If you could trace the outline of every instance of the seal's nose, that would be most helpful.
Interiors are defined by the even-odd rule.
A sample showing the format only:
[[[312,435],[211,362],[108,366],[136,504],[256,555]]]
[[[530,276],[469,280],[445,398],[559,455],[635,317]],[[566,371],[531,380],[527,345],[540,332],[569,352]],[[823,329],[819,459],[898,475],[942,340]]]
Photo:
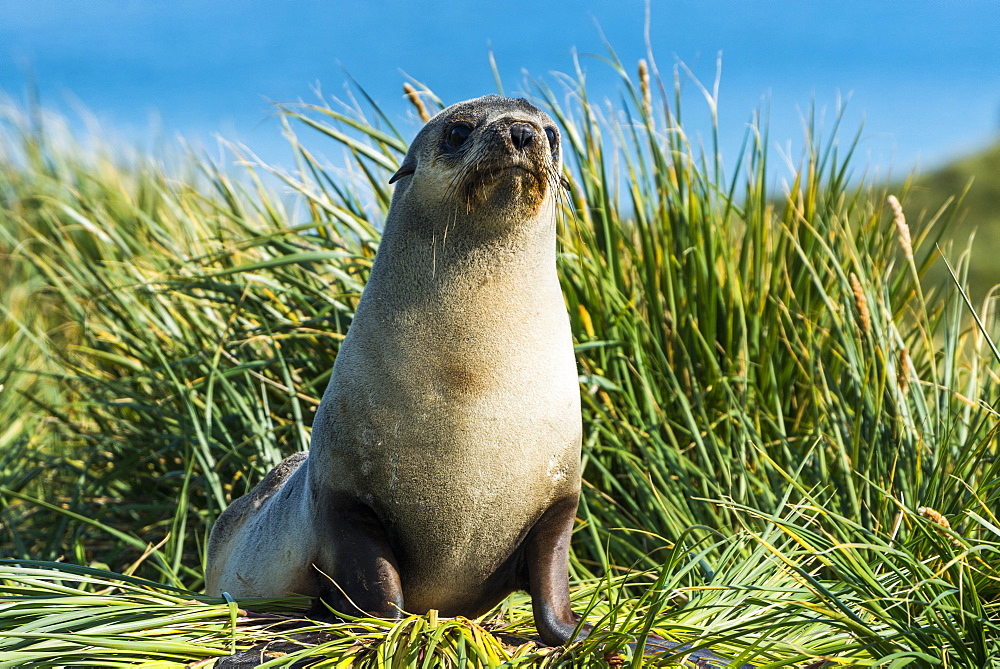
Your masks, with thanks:
[[[529,124],[521,123],[515,123],[510,128],[510,133],[513,144],[516,149],[522,150],[530,146],[533,142],[536,136],[536,132]]]

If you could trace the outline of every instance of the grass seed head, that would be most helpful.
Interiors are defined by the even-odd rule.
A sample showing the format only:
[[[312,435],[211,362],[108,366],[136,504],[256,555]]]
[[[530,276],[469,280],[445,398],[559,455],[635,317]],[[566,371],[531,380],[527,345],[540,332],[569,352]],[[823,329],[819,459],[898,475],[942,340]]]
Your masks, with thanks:
[[[865,295],[861,284],[857,276],[853,272],[850,275],[850,281],[859,317],[859,323],[864,334],[869,334],[871,329],[871,322],[870,313]]]
[[[944,528],[950,528],[950,522],[941,513],[930,507],[920,506],[917,510],[920,515],[925,518]]]
[[[900,203],[895,195],[888,195],[888,202],[893,211],[894,217],[894,222],[899,236],[901,247],[908,262],[913,260],[913,252],[910,231],[907,223]]]
[[[638,60],[638,72],[639,80],[642,96],[643,109],[647,118],[652,122],[652,100],[648,65],[645,59]]]
[[[908,392],[910,383],[910,377],[914,372],[914,368],[912,360],[910,356],[908,347],[904,347],[900,353],[900,367],[897,375],[900,388],[904,395]]]
[[[405,94],[410,103],[413,105],[421,119],[425,123],[430,120],[431,117],[419,96],[419,92],[414,87],[408,83],[403,83],[403,89]]]

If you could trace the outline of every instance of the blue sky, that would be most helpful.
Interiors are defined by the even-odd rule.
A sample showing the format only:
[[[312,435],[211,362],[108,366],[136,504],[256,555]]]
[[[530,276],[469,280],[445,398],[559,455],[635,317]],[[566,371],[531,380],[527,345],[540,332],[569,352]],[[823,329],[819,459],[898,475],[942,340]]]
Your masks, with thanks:
[[[76,99],[98,116],[103,126],[126,140],[146,144],[178,134],[212,147],[214,133],[246,143],[271,162],[287,159],[269,101],[313,100],[317,84],[326,95],[342,96],[349,74],[412,134],[418,128],[400,90],[406,74],[425,83],[448,103],[495,91],[487,54],[492,47],[508,93],[522,91],[523,71],[556,86],[555,72],[571,72],[574,52],[581,54],[592,98],[615,97],[615,74],[592,54],[606,54],[601,31],[630,69],[645,52],[643,29],[647,3],[637,0],[581,0],[573,2],[426,1],[350,2],[311,0],[231,1],[187,0],[0,0],[0,90],[22,99],[28,78],[36,81],[45,105],[69,110]],[[794,1],[650,0],[652,50],[661,71],[667,73],[681,60],[708,84],[714,79],[717,55],[722,54],[720,120],[723,154],[731,161],[753,110],[765,104],[769,110],[772,148],[802,141],[802,114],[814,103],[830,122],[839,100],[847,100],[846,137],[865,122],[856,168],[884,176],[934,166],[996,140],[1000,126],[1000,3],[995,0],[915,1]],[[688,134],[706,133],[705,107],[689,85]]]

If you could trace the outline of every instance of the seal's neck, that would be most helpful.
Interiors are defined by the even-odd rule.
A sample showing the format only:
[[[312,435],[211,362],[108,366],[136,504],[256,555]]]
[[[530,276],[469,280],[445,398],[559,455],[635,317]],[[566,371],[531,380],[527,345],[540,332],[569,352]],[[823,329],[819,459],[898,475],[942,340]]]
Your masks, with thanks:
[[[391,285],[409,295],[412,299],[431,300],[467,299],[476,300],[513,290],[541,291],[558,286],[555,264],[555,213],[553,207],[547,207],[537,217],[508,226],[498,226],[496,219],[479,221],[472,217],[455,217],[451,219],[411,216],[404,227],[386,230],[372,270],[368,286]],[[397,292],[395,299],[406,299]]]
[[[458,220],[448,230],[429,221],[423,226],[387,229],[353,321],[336,363],[341,369],[364,368],[395,388],[389,395],[407,397],[406,403],[437,402],[418,398],[430,393],[435,397],[493,398],[486,404],[501,413],[508,412],[500,398],[512,393],[511,385],[534,384],[544,390],[556,376],[569,385],[577,383],[569,322],[556,270],[554,216],[499,235],[469,234],[468,220]],[[436,404],[426,412],[441,410]],[[410,214],[407,223],[418,220]]]

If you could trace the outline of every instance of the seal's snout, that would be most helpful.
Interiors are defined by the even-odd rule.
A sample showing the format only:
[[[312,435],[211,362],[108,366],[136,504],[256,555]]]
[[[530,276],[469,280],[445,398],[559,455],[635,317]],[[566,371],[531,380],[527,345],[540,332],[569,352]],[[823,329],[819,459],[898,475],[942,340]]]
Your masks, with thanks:
[[[537,133],[531,125],[524,123],[515,123],[510,128],[510,136],[514,147],[518,150],[523,150],[528,148],[536,141]]]

